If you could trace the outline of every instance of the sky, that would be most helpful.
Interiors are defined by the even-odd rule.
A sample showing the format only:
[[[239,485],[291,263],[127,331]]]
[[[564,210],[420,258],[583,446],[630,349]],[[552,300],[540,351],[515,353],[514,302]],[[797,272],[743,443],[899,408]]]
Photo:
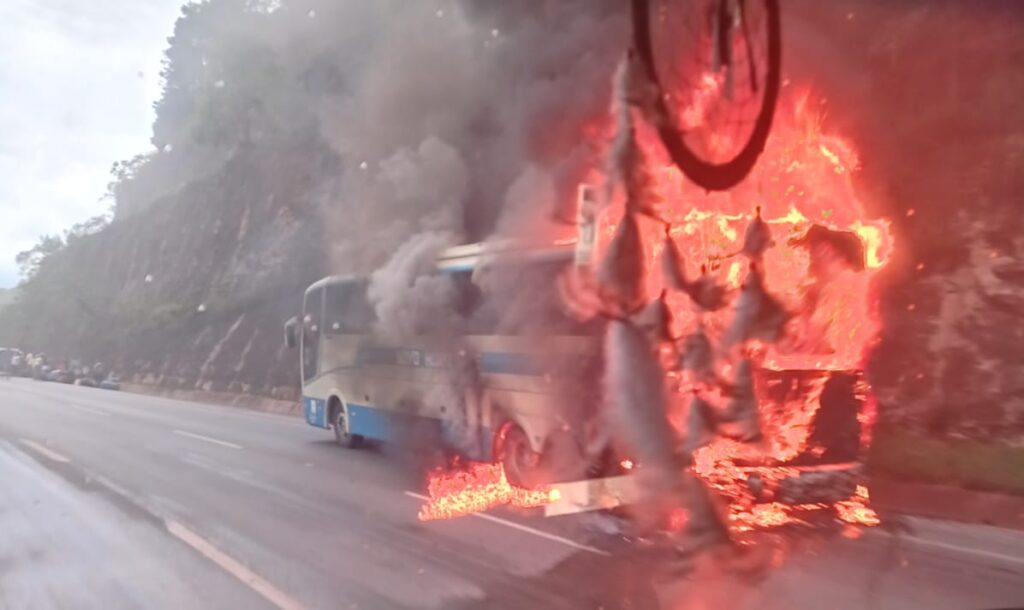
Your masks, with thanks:
[[[73,224],[109,210],[110,202],[102,200],[114,161],[126,159],[153,148],[149,141],[154,115],[152,105],[159,95],[161,59],[184,0],[0,0],[0,288],[13,286],[19,280],[15,254],[32,247],[42,234],[58,234]]]

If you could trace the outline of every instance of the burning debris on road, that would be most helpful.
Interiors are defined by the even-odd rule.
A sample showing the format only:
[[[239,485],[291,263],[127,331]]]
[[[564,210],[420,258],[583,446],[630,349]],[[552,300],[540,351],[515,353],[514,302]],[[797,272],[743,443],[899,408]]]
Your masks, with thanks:
[[[559,499],[558,489],[544,489],[528,490],[509,483],[502,465],[476,462],[463,465],[460,461],[456,461],[450,469],[441,469],[431,473],[428,489],[429,499],[418,514],[419,521],[427,521],[452,518],[485,511],[503,505],[525,508],[537,507]]]

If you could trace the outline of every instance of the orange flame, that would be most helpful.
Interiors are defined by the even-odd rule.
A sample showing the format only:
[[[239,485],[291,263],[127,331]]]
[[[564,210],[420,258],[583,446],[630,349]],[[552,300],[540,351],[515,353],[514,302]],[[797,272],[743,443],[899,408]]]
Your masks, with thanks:
[[[754,473],[770,487],[796,472],[783,464],[807,450],[811,427],[829,371],[860,370],[881,329],[871,282],[892,256],[893,240],[888,220],[869,218],[853,187],[852,176],[859,164],[853,144],[836,135],[824,133],[805,96],[796,98],[789,113],[780,111],[763,155],[751,175],[728,193],[706,193],[689,184],[675,167],[665,162],[655,176],[659,193],[666,204],[663,214],[692,278],[705,266],[718,282],[736,291],[747,271],[740,255],[745,229],[759,206],[776,242],[764,255],[761,267],[767,288],[793,314],[783,340],[773,345],[750,345],[761,369],[813,371],[799,395],[758,404],[764,440],[759,447],[722,438],[694,452],[694,472],[729,503],[729,521],[734,531],[774,527],[790,522],[797,511],[822,508],[826,506],[790,506],[777,502],[757,503],[746,482]],[[472,463],[455,471],[431,473],[428,486],[430,501],[419,512],[419,520],[447,519],[506,505],[531,508],[559,500],[558,489],[529,490],[510,485],[500,464]],[[699,318],[709,336],[720,335],[730,322],[731,308],[698,315],[685,295],[671,294],[667,301],[673,313],[673,336],[683,336],[695,330]],[[877,525],[878,517],[867,505],[868,490],[860,485],[854,498],[834,505],[840,520],[857,525]],[[643,227],[651,261],[648,267],[648,294],[659,294],[664,286],[656,263],[662,244],[663,226],[652,221]],[[863,260],[854,262],[834,245],[802,242],[814,225],[858,240]],[[858,416],[862,429],[862,444],[868,444],[876,406],[865,383],[857,388],[866,405]],[[616,213],[605,213],[598,230],[597,257],[615,232]],[[660,149],[652,132],[639,128],[645,147],[656,153]],[[693,389],[685,377],[672,374],[683,394]],[[730,362],[722,362],[717,373],[727,380],[732,374]],[[684,527],[686,514],[673,514],[672,527]],[[669,414],[675,426],[682,424],[676,413]],[[622,460],[623,469],[630,470],[632,461]]]
[[[806,95],[797,98],[788,112],[780,111],[762,157],[748,179],[728,192],[707,193],[692,185],[668,162],[653,132],[641,125],[638,133],[651,158],[662,165],[651,172],[664,207],[661,216],[672,224],[672,235],[684,257],[688,274],[693,278],[704,266],[721,283],[736,290],[746,274],[746,262],[739,256],[745,229],[759,206],[776,244],[765,253],[762,265],[766,285],[795,315],[786,328],[788,338],[776,345],[763,346],[762,366],[770,369],[843,370],[861,368],[866,352],[878,335],[879,325],[871,283],[891,257],[893,242],[889,221],[869,218],[851,180],[859,162],[851,142],[822,130],[820,117],[811,112]],[[833,244],[801,242],[814,225],[860,241],[860,264],[850,262]],[[677,335],[689,331],[697,320],[685,295],[670,295]],[[645,235],[653,270],[662,246],[660,223],[646,223]],[[721,329],[729,322],[730,307],[703,317],[707,327]],[[600,238],[605,244],[613,236],[618,213],[605,213]],[[661,274],[652,272],[647,277],[648,294],[659,294],[663,288]]]
[[[867,488],[862,485],[858,485],[856,495],[849,500],[840,502],[836,504],[837,516],[843,521],[855,525],[874,526],[880,523],[879,517],[875,511],[868,507],[869,493]]]
[[[659,213],[672,227],[670,234],[683,255],[688,276],[697,277],[702,267],[735,295],[748,271],[742,251],[745,230],[759,206],[775,244],[764,253],[760,266],[766,288],[793,314],[779,343],[748,345],[761,370],[807,371],[811,378],[798,395],[773,403],[762,398],[759,411],[765,441],[759,448],[722,438],[694,453],[694,470],[707,484],[730,501],[730,519],[735,530],[781,525],[791,519],[791,508],[779,503],[756,504],[745,481],[755,472],[762,480],[777,480],[788,475],[783,464],[807,450],[810,430],[829,371],[860,370],[881,329],[872,281],[892,256],[893,238],[888,220],[870,218],[851,180],[860,163],[850,141],[824,131],[820,118],[812,110],[804,93],[779,112],[765,150],[750,176],[731,191],[707,193],[692,185],[666,158],[654,133],[641,125],[638,132],[647,151],[663,165],[651,172],[664,207]],[[727,329],[733,315],[731,306],[712,313],[695,311],[686,295],[671,292],[667,300],[673,314],[673,336],[684,336],[694,331],[699,320],[713,340]],[[649,221],[643,228],[649,256],[647,294],[660,294],[664,286],[657,259],[663,246],[661,224]],[[866,505],[867,492],[836,507],[844,521],[872,526],[878,519]],[[859,383],[857,390],[865,405],[857,417],[862,427],[862,443],[868,443],[875,418],[875,403],[865,383]],[[597,256],[614,232],[619,213],[610,209],[603,217]],[[819,232],[853,247],[853,251],[834,241],[807,238],[813,227]],[[700,388],[702,397],[712,402],[722,402],[715,389]],[[729,380],[733,362],[719,362],[718,375]],[[684,373],[677,388],[684,393],[696,389]],[[678,414],[669,416],[678,425]]]
[[[501,505],[509,505],[522,508],[532,508],[558,501],[561,495],[557,488],[531,490],[520,488],[509,483],[501,464],[473,462],[454,471],[437,470],[429,474],[428,489],[429,501],[419,510],[418,519],[422,521],[449,519],[473,513],[486,511]]]

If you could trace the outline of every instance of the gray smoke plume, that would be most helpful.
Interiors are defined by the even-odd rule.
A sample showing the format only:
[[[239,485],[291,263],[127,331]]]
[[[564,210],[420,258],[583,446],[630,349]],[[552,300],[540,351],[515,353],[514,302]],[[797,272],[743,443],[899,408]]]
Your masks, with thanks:
[[[762,255],[773,243],[770,229],[766,222],[762,219],[760,205],[756,209],[756,216],[748,226],[745,232],[742,253],[753,260],[760,260]]]
[[[666,416],[666,391],[664,385],[664,373],[655,355],[654,348],[639,328],[628,322],[612,321],[609,326],[606,337],[605,405],[607,412],[606,420],[614,439],[627,454],[637,459],[644,467],[642,473],[655,494],[663,494],[671,490],[678,468],[674,454],[672,431]]]
[[[376,331],[383,336],[397,338],[421,335],[455,335],[463,322],[457,313],[456,306],[458,295],[452,277],[435,273],[434,255],[442,247],[451,241],[451,235],[441,232],[423,232],[409,239],[399,248],[386,264],[371,275],[368,296],[370,302],[375,304],[377,317]]]
[[[598,269],[597,277],[617,311],[631,313],[643,306],[647,298],[645,282],[646,272],[646,256],[638,222],[635,214],[625,213],[619,223],[614,236],[610,242]]]
[[[418,317],[397,307],[432,309],[429,290],[407,280],[410,274],[431,274],[431,267],[410,257],[412,251],[431,261],[438,249],[461,242],[483,240],[496,231],[526,234],[532,224],[571,222],[576,184],[600,162],[614,63],[626,44],[625,9],[613,0],[530,1],[493,3],[464,0],[439,0],[431,3],[381,0],[370,3],[313,2],[315,19],[340,24],[338,34],[352,40],[338,45],[352,54],[325,58],[337,84],[337,93],[319,108],[326,139],[341,156],[342,167],[327,218],[336,273],[373,273],[371,297],[385,327],[395,315],[400,322]],[[398,247],[424,233],[436,249]]]
[[[671,290],[680,291],[685,291],[689,289],[690,282],[686,276],[686,271],[685,262],[678,246],[675,242],[670,233],[666,230],[662,253],[660,258],[661,262],[663,278],[666,287]]]
[[[761,437],[761,430],[753,371],[753,362],[749,359],[744,359],[737,365],[734,379],[729,389],[730,398],[721,416],[728,426],[723,426],[723,432],[726,436],[747,442],[755,441]]]
[[[530,279],[503,269],[498,274],[507,287],[489,285],[484,272],[472,278],[485,303],[472,317],[466,317],[466,283],[436,269],[436,255],[447,246],[519,236],[548,242],[573,230],[576,188],[590,170],[600,166],[608,132],[611,78],[615,63],[627,44],[626,7],[616,0],[518,0],[514,2],[463,0],[340,2],[333,0],[283,0],[286,7],[301,7],[302,26],[316,31],[301,46],[321,59],[321,70],[332,93],[317,108],[322,137],[339,156],[338,176],[324,214],[334,273],[370,276],[368,296],[377,316],[376,332],[395,340],[417,335],[471,363],[476,361],[459,337],[488,314],[487,328],[527,332],[523,325],[549,322],[544,301],[535,296],[540,289],[552,289],[552,278]],[[469,365],[451,369],[444,388],[423,400],[450,408],[458,447],[474,456],[479,418],[478,377]],[[514,288],[516,298],[502,299]],[[498,302],[504,311],[491,311]]]

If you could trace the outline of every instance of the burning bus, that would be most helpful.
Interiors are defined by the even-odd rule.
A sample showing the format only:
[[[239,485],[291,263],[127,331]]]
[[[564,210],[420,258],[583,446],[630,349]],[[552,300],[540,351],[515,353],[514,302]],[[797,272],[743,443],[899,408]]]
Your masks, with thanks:
[[[860,484],[860,463],[874,421],[874,404],[863,366],[880,328],[871,283],[891,255],[892,241],[887,221],[870,219],[850,180],[858,159],[849,141],[823,131],[805,96],[796,96],[787,111],[781,113],[759,164],[749,178],[730,192],[705,193],[688,184],[671,163],[654,161],[652,174],[659,201],[657,218],[641,218],[637,225],[643,293],[656,296],[663,337],[658,341],[668,442],[688,456],[688,470],[728,505],[727,523],[738,530],[780,525],[808,507],[832,506],[846,520],[869,524],[875,517],[862,505],[867,492]],[[307,289],[302,318],[288,322],[288,345],[300,346],[305,420],[312,425],[333,430],[340,443],[351,448],[365,439],[446,445],[463,457],[457,466],[430,475],[430,502],[420,517],[430,519],[456,516],[506,502],[522,506],[544,505],[548,515],[624,506],[639,499],[638,476],[649,464],[616,442],[607,418],[609,345],[601,346],[609,320],[592,288],[598,263],[615,241],[620,219],[613,207],[594,214],[594,191],[583,189],[578,233],[552,245],[499,241],[449,248],[438,255],[433,275],[441,279],[455,323],[428,326],[414,336],[394,337],[376,325],[365,278],[326,278]],[[753,282],[760,300],[768,302],[777,330],[769,341],[756,334],[728,349],[729,335],[741,316]],[[718,307],[697,307],[693,293],[671,289],[660,262],[671,256],[682,281],[709,291]],[[720,352],[699,371],[686,360],[695,359],[694,336]],[[745,254],[753,226],[762,235],[756,258]]]
[[[639,288],[665,321],[652,345],[660,346],[661,367],[665,376],[665,407],[674,438],[691,456],[691,472],[728,504],[728,524],[739,530],[783,524],[801,510],[828,505],[849,521],[873,524],[875,516],[861,506],[868,493],[859,483],[861,458],[869,442],[876,408],[863,368],[880,329],[873,282],[893,252],[889,222],[870,218],[851,181],[858,162],[853,146],[845,138],[825,132],[805,93],[792,96],[779,117],[759,163],[745,181],[728,192],[707,193],[690,185],[672,164],[658,158],[654,137],[640,126],[637,137],[653,156],[646,188],[653,192],[657,210],[633,215],[613,209],[586,215],[593,226],[581,232],[595,241],[582,247],[590,264],[566,293],[582,318],[600,311],[601,263],[622,241],[624,221],[636,222],[641,254],[630,266],[645,276]],[[640,493],[624,480],[609,486],[581,485],[577,495],[578,505],[613,504]],[[561,505],[572,501],[574,487],[561,486]],[[571,511],[571,506],[549,508],[552,512]],[[735,335],[743,327],[742,346]]]
[[[499,242],[457,246],[438,252],[433,275],[444,295],[446,322],[434,320],[419,332],[397,335],[380,326],[369,294],[370,278],[331,276],[314,283],[305,291],[302,316],[286,323],[286,343],[299,349],[306,423],[334,431],[339,444],[353,448],[368,440],[445,446],[474,461],[500,461],[509,479],[524,487],[550,481],[547,447],[566,429],[580,430],[582,422],[593,421],[600,398],[592,381],[600,378],[600,321],[580,322],[564,314],[555,289],[556,279],[573,264],[574,249],[570,242],[541,246]],[[571,471],[571,477],[586,477],[586,467]]]

